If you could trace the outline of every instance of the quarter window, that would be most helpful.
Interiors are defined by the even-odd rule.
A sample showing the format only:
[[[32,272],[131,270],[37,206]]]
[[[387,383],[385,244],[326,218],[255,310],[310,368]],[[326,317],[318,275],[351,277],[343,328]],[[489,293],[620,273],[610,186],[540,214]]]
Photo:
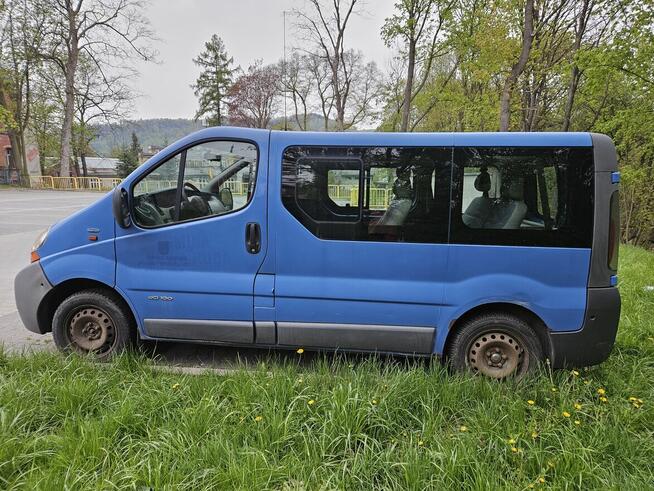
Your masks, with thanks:
[[[151,171],[134,186],[133,201],[135,221],[141,226],[152,227],[178,222],[226,214],[240,209],[246,206],[251,198],[256,177],[257,163],[257,147],[250,143],[231,141],[211,141],[185,149]]]
[[[452,241],[462,243],[544,246],[590,247],[593,221],[592,156],[590,148],[485,148],[456,148],[454,180],[455,200],[453,204]]]

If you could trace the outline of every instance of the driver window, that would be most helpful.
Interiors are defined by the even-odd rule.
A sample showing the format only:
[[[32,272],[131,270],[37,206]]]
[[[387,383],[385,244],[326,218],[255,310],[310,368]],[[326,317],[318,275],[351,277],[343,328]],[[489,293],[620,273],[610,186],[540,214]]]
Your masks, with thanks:
[[[251,143],[231,141],[212,141],[190,147],[152,171],[134,187],[134,209],[136,222],[140,225],[149,227],[229,213],[245,207],[253,195],[257,166],[257,147]],[[182,180],[178,181],[180,165],[182,169]]]
[[[153,170],[136,184],[133,191],[135,220],[139,225],[149,227],[175,222],[177,189],[181,159],[181,154],[178,154]]]

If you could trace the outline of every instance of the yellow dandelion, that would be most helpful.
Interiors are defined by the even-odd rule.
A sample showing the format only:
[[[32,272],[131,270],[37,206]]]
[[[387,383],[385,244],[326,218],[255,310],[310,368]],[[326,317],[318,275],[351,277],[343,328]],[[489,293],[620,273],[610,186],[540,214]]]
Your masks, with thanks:
[[[547,465],[550,468],[554,468],[555,466],[555,465],[553,461],[549,461],[548,460]]]
[[[518,448],[514,447],[511,447],[511,451],[514,453],[517,453],[518,452]]]
[[[603,388],[598,388],[597,391],[598,394],[602,396],[604,396],[606,394],[606,390]]]
[[[300,349],[297,349],[296,353],[298,354],[302,354],[304,353],[304,349],[302,348],[298,348]]]
[[[578,403],[576,403],[575,402],[574,407],[577,410],[581,410],[582,408],[582,404]]]
[[[638,399],[635,397],[632,396],[627,399],[631,402],[637,402]]]
[[[370,402],[372,402],[372,405],[377,405],[378,403],[378,401],[374,399]]]
[[[551,390],[552,392],[556,392],[559,390],[555,387],[552,387]]]
[[[535,485],[530,483],[527,487],[529,488],[527,489],[534,489],[535,486],[533,486]]]
[[[180,386],[180,384],[178,383],[176,383],[172,385],[172,389],[178,389]]]
[[[589,385],[590,383],[590,381],[589,380],[585,380],[582,382],[586,385]]]
[[[604,403],[607,403],[608,402],[608,398],[604,396],[603,396],[599,398],[600,401]]]
[[[534,430],[531,434],[532,439],[536,439],[538,437],[538,433],[535,431]]]
[[[644,404],[644,401],[642,399],[638,398],[637,401],[639,404]]]
[[[263,419],[264,418],[260,415],[257,415],[254,419],[255,422],[261,422]]]
[[[538,481],[540,484],[544,484],[546,482],[544,477],[539,477]]]
[[[575,425],[581,425],[581,421],[580,420],[576,420],[574,421]]]
[[[316,401],[313,399],[310,400],[306,403],[310,406],[314,405]]]
[[[467,432],[468,430],[468,429],[465,425],[461,425],[463,426],[460,426],[459,430],[461,431],[459,432]]]
[[[535,401],[533,400],[527,400],[527,404],[531,406],[535,405]]]
[[[418,446],[422,446],[421,447],[424,445],[424,441],[420,440],[418,442]]]
[[[563,411],[562,413],[563,417],[568,418],[570,418],[571,414],[567,411]]]
[[[507,443],[511,445],[514,445],[516,442],[516,440],[512,438],[508,439]]]
[[[576,370],[572,370],[572,372],[570,372],[574,375],[572,376],[578,377],[580,374],[580,372]]]

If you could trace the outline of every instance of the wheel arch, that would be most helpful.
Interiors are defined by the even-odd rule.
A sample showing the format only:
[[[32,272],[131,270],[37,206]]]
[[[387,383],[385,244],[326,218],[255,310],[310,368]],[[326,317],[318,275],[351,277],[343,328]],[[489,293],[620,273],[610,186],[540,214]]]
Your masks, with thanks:
[[[55,312],[58,307],[65,299],[71,295],[84,290],[98,289],[110,292],[122,306],[132,322],[133,327],[137,325],[135,316],[129,304],[121,294],[115,289],[105,283],[96,280],[85,278],[74,278],[62,282],[56,285],[48,292],[39,305],[37,312],[37,319],[39,327],[42,333],[52,332],[52,320]]]
[[[497,313],[509,314],[518,317],[527,323],[532,329],[540,341],[544,353],[548,359],[551,358],[551,346],[548,327],[541,317],[531,310],[521,305],[507,302],[495,302],[478,305],[470,309],[451,322],[443,348],[442,360],[446,360],[447,354],[454,335],[467,321],[481,315]]]

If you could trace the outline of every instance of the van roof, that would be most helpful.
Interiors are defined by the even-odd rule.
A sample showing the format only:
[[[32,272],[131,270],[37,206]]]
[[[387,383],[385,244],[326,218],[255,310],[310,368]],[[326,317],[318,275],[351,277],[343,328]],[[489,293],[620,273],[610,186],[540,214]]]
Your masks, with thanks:
[[[405,145],[484,146],[580,146],[587,147],[592,146],[592,140],[591,133],[573,132],[446,132],[414,133],[372,132],[308,132],[269,130],[229,127],[220,127],[203,130],[209,132],[217,132],[228,130],[231,135],[241,134],[244,139],[255,133],[271,132],[276,140],[290,144],[353,145]]]
[[[491,132],[483,133],[479,132],[459,133],[401,133],[379,132],[294,132],[272,131],[276,138],[288,144],[351,145],[381,145],[418,146],[424,145],[437,146],[516,146],[539,147],[589,147],[593,145],[591,133],[564,132]]]
[[[551,147],[592,147],[594,134],[590,133],[566,132],[490,132],[448,133],[444,132],[424,133],[358,132],[314,132],[284,131],[221,126],[202,129],[167,147],[164,152],[169,153],[201,139],[230,138],[259,141],[270,136],[272,144],[285,146],[298,145],[357,146],[480,146],[489,147],[496,146]]]

